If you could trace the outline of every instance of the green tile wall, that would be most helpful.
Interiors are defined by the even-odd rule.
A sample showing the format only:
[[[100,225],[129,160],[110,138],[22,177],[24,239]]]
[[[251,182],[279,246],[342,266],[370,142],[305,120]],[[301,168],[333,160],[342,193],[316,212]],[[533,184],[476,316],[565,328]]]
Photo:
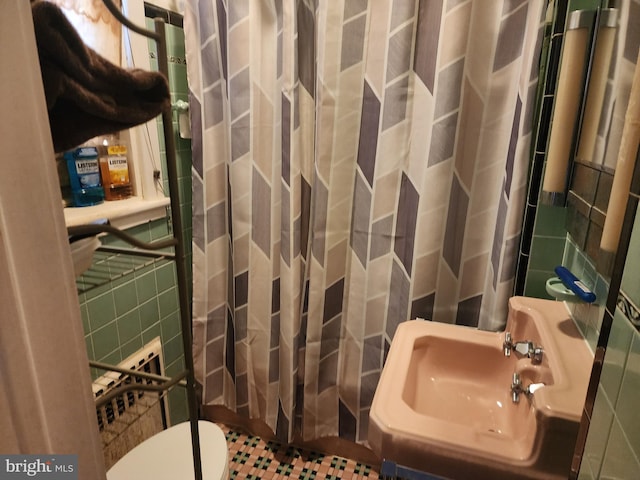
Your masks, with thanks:
[[[562,265],[568,269],[596,294],[596,301],[590,305],[583,302],[569,303],[569,307],[575,322],[593,351],[595,350],[604,314],[609,285],[608,280],[596,271],[594,262],[576,243],[568,234],[566,242]]]
[[[633,230],[633,234],[631,238],[626,260],[625,269],[623,273],[622,285],[622,289],[630,300],[637,306],[640,306],[640,275],[637,274],[640,272],[640,216],[636,214]]]
[[[551,299],[545,288],[546,280],[556,276],[554,268],[562,263],[563,256],[567,234],[565,228],[566,208],[549,206],[540,204],[537,211],[524,294],[531,297]]]
[[[191,244],[192,234],[192,186],[191,171],[192,163],[191,140],[182,138],[179,133],[178,113],[174,110],[172,126],[174,134],[178,175],[180,206],[183,221],[185,240],[185,251],[188,274],[191,275],[192,261],[192,248]],[[167,44],[169,83],[172,105],[181,100],[187,102],[189,93],[186,66],[185,39],[183,29],[167,23],[165,29]],[[159,118],[157,123],[160,146],[161,163],[163,180],[163,187],[165,192],[169,191],[166,163],[166,151],[162,124]],[[149,41],[151,68],[157,70],[157,48],[155,42]],[[150,19],[146,19],[148,29],[154,29],[154,22]]]
[[[638,478],[640,470],[640,416],[638,402],[640,394],[640,333],[621,309],[616,307],[608,343],[597,396],[591,418],[587,441],[579,475],[580,480],[603,478],[614,478],[627,479]],[[636,213],[635,223],[624,270],[621,291],[637,308],[640,297],[640,224],[640,216]]]
[[[604,7],[607,3],[607,0],[569,0],[569,11],[577,10],[590,9],[594,9],[601,5]]]
[[[640,334],[621,310],[616,309],[608,344],[601,378],[579,475],[580,480],[604,478],[636,478],[640,469],[640,415],[638,411],[637,399],[640,394]],[[608,280],[596,271],[594,262],[565,231],[562,208],[543,206],[537,219],[532,246],[532,264],[527,277],[526,295],[548,299],[543,283],[551,276],[556,276],[551,265],[558,260],[557,249],[562,253],[557,264],[563,264],[596,293],[597,299],[595,304],[574,303],[568,304],[575,322],[592,349],[595,350],[605,309],[605,304],[609,285]],[[636,306],[640,304],[640,216],[636,216],[635,224],[624,272],[621,290]],[[559,238],[564,238],[564,248],[559,248]]]
[[[597,272],[593,261],[575,242],[565,229],[567,209],[563,207],[558,207],[539,205],[536,219],[528,272],[525,287],[525,296],[540,298],[552,299],[545,289],[546,282],[549,278],[556,277],[555,267],[559,265],[565,266],[589,288],[596,293],[597,301],[593,304],[586,304],[581,302],[569,303],[568,306],[581,332],[594,351],[596,345],[604,312],[609,283],[607,279]]]
[[[91,360],[117,364],[156,337],[160,337],[163,348],[163,354],[167,376],[174,374],[185,368],[181,342],[179,311],[175,267],[174,262],[159,261],[134,271],[106,284],[79,294],[80,304],[88,355]],[[169,226],[166,218],[141,225],[127,231],[142,240],[149,241],[169,236]],[[172,390],[169,396],[169,405],[172,422],[178,422],[186,419],[186,405],[183,391],[179,388]],[[124,241],[108,236],[101,239],[103,244],[125,246]],[[91,377],[95,378],[104,372],[93,369]]]

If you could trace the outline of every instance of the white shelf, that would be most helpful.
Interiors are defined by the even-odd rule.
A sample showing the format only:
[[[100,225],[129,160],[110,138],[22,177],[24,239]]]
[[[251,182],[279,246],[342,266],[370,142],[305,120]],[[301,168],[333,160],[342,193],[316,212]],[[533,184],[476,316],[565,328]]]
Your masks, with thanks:
[[[112,201],[106,201],[99,205],[84,207],[68,207],[64,209],[65,222],[67,227],[89,224],[97,220],[107,218],[113,226],[120,229],[124,229],[166,216],[166,209],[170,201],[168,197],[164,197],[158,199],[146,200],[139,197],[133,197],[128,199]]]

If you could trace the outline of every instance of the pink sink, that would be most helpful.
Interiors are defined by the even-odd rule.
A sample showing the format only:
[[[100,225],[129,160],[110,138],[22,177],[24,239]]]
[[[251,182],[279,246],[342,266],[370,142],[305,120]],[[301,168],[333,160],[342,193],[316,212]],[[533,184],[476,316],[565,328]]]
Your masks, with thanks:
[[[563,303],[514,296],[510,301],[506,331],[511,332],[513,341],[530,341],[544,348],[542,360],[538,365],[514,352],[506,358],[503,347],[505,333],[486,332],[464,327],[419,320],[401,323],[395,335],[374,398],[370,413],[369,444],[380,457],[405,466],[453,479],[567,478],[583,406],[592,362],[590,350],[574,325]],[[531,394],[521,394],[517,403],[512,400],[511,385],[514,373],[518,374],[524,387],[530,384],[545,384]]]

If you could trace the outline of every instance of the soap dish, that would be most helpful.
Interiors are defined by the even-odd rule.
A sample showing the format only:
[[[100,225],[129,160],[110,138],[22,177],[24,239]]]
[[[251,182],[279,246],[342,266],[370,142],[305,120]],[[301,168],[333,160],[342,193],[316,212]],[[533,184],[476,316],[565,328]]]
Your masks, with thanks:
[[[547,294],[559,301],[566,301],[572,303],[576,303],[580,301],[576,294],[566,287],[560,278],[556,277],[553,277],[548,279],[545,286]]]

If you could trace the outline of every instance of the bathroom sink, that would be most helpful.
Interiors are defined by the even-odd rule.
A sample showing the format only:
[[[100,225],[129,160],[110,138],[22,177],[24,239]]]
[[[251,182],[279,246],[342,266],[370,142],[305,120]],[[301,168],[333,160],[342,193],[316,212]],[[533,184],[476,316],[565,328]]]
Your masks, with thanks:
[[[495,335],[481,335],[472,342],[468,339],[459,341],[446,335],[453,330],[449,325],[442,325],[444,331],[429,335],[421,335],[414,341],[403,388],[402,399],[412,415],[428,418],[430,425],[414,426],[433,428],[438,426],[449,435],[456,435],[457,443],[471,448],[479,442],[486,448],[495,443],[497,454],[517,459],[525,457],[531,450],[533,443],[532,431],[535,424],[535,413],[526,402],[513,403],[508,385],[516,366],[516,357],[506,359],[500,345],[495,345]],[[424,326],[423,322],[415,320],[414,330]]]
[[[567,478],[582,411],[592,360],[589,348],[575,327],[563,303],[515,296],[509,302],[509,315],[505,332],[489,332],[471,328],[419,320],[404,322],[397,329],[374,398],[370,414],[369,444],[380,457],[408,467],[453,479],[548,478]],[[505,356],[505,333],[509,331],[514,342],[526,340],[544,349],[541,358],[533,359],[512,350]],[[532,385],[531,392],[522,392],[514,397],[512,386],[515,373],[524,388]]]

